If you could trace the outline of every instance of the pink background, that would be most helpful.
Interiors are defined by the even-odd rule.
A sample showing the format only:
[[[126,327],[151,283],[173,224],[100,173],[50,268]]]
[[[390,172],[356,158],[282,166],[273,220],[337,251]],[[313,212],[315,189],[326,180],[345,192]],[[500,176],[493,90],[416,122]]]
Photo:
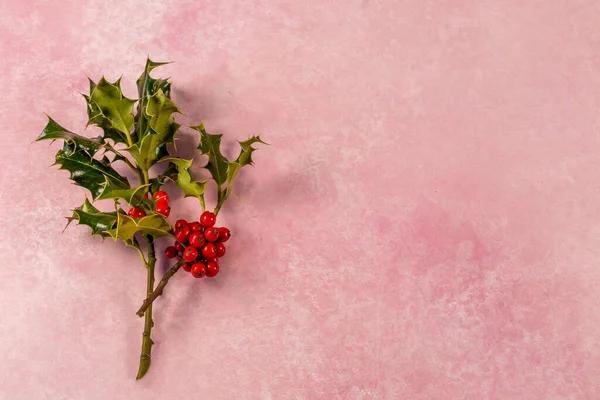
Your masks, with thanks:
[[[0,270],[0,398],[5,399],[453,399],[600,399],[600,72],[600,2],[565,0],[540,1],[324,0],[280,1],[4,1],[0,5],[0,157],[2,266]],[[187,115],[180,122],[205,123],[210,132],[225,132],[226,154],[233,155],[235,141],[260,132],[273,145],[256,153],[256,167],[244,170],[220,218],[235,232],[222,273],[211,282],[177,274],[155,308],[153,366],[144,380],[135,382],[143,321],[134,316],[145,292],[145,273],[134,250],[89,237],[85,227],[74,227],[61,234],[65,217],[84,200],[84,190],[71,185],[65,172],[49,167],[59,145],[30,144],[45,125],[44,111],[74,131],[82,132],[87,118],[81,93],[88,89],[85,75],[115,79],[123,73],[124,90],[131,98],[146,55],[176,62],[156,73],[174,78],[174,98]],[[175,200],[173,218],[196,218],[200,210],[194,200]],[[187,146],[198,141],[187,131]],[[193,154],[183,144],[182,155]]]

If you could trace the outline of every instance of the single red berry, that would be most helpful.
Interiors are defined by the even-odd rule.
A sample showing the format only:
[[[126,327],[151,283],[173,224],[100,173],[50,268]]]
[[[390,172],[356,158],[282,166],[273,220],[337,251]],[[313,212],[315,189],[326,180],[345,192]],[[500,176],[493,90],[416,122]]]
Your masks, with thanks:
[[[168,217],[170,214],[170,209],[167,203],[163,203],[159,202],[155,207],[154,211],[165,216],[166,217]]]
[[[224,256],[226,252],[226,248],[224,244],[220,242],[219,243],[215,243],[215,249],[216,257],[219,258]]]
[[[184,249],[184,247],[180,242],[176,241],[174,242],[174,246],[178,253],[183,251]]]
[[[191,270],[192,275],[196,278],[201,278],[205,276],[207,271],[206,272],[206,267],[203,263],[197,262],[192,265]]]
[[[219,234],[219,230],[216,228],[210,228],[205,230],[204,235],[207,241],[211,242],[215,242],[218,238]]]
[[[219,265],[218,263],[213,261],[209,261],[206,266],[206,276],[209,277],[213,277],[217,275],[219,271]]]
[[[178,241],[183,243],[187,242],[188,239],[191,233],[191,231],[189,227],[188,226],[184,226],[175,231],[175,237]]]
[[[155,204],[155,208],[162,207],[169,207],[169,203],[168,199],[164,198],[159,198],[161,199],[156,200]]]
[[[214,258],[206,258],[208,259],[204,260],[205,264],[211,261],[214,262],[218,263],[219,261],[220,260],[216,257],[212,257]]]
[[[200,219],[200,224],[204,227],[209,228],[214,226],[216,222],[216,217],[214,213],[207,211],[206,211],[201,214]]]
[[[199,222],[193,222],[189,223],[189,225],[190,229],[194,232],[195,231],[201,232],[202,231],[202,227]]]
[[[165,249],[164,253],[167,258],[171,259],[176,257],[178,253],[177,249],[173,246],[170,246]]]
[[[229,229],[225,227],[219,227],[218,230],[219,230],[218,241],[221,242],[226,242],[231,237],[231,233]]]
[[[184,249],[182,257],[185,261],[190,262],[194,261],[197,257],[198,255],[198,251],[193,246],[189,246]]]
[[[166,192],[162,191],[158,191],[153,195],[153,199],[157,200],[164,199],[168,202],[169,198],[168,194]]]
[[[131,217],[135,219],[140,218],[146,215],[145,211],[143,209],[139,208],[131,208],[128,213]]]
[[[202,247],[201,254],[206,258],[212,258],[216,257],[215,245],[213,243],[209,243]]]
[[[185,226],[189,226],[187,221],[183,219],[180,219],[176,221],[175,225],[174,225],[176,230],[177,230]]]
[[[186,272],[190,272],[192,267],[193,263],[189,262],[184,264],[183,263],[182,267]]]
[[[145,198],[143,199],[148,199],[149,197],[149,193],[145,193],[143,197]]]
[[[201,232],[192,232],[189,236],[189,243],[193,246],[197,248],[201,247],[205,244],[205,240]]]

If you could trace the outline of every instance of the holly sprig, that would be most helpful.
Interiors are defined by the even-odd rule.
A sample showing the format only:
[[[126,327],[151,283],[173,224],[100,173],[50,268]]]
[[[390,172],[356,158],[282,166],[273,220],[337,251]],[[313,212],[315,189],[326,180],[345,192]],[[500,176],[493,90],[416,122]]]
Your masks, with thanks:
[[[170,145],[174,144],[181,127],[174,119],[174,115],[182,112],[171,98],[171,82],[167,79],[153,78],[150,73],[156,68],[168,64],[147,59],[143,72],[137,80],[137,99],[124,96],[119,79],[112,83],[103,77],[96,82],[89,80],[89,94],[83,94],[87,106],[88,124],[101,128],[101,136],[89,138],[70,131],[48,116],[48,122],[36,141],[49,140],[63,140],[63,147],[56,152],[55,163],[60,169],[68,171],[70,179],[77,185],[87,189],[90,197],[86,197],[82,205],[74,209],[67,226],[73,221],[89,227],[92,235],[123,242],[127,246],[136,248],[147,271],[146,297],[137,314],[145,317],[142,347],[137,379],[141,379],[150,368],[152,343],[151,332],[154,325],[152,314],[152,303],[162,292],[169,280],[182,266],[187,270],[185,260],[178,261],[164,276],[158,286],[154,286],[156,261],[155,240],[162,237],[175,237],[176,230],[168,219],[169,212],[157,204],[163,200],[152,195],[158,193],[167,181],[172,181],[181,189],[185,197],[197,197],[204,214],[208,214],[204,197],[208,180],[197,180],[190,171],[193,161],[170,154]],[[209,159],[203,167],[208,171],[217,188],[217,202],[213,212],[215,217],[231,193],[234,180],[242,168],[252,163],[253,144],[267,144],[257,135],[239,143],[241,153],[231,162],[220,151],[222,134],[208,134],[202,124],[192,127],[200,136],[199,151]],[[131,180],[119,173],[113,166],[120,161],[131,169],[137,178]],[[93,203],[98,200],[114,200],[114,211],[100,211]],[[160,175],[150,177],[149,169],[159,163],[168,165]],[[131,208],[128,214],[122,207],[126,204]],[[201,271],[193,275],[197,277],[202,276]]]

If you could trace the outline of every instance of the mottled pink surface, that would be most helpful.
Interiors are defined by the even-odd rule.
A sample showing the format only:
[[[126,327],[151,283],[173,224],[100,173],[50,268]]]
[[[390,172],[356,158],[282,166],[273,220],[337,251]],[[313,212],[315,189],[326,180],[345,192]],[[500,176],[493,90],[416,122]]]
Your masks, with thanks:
[[[40,1],[4,0],[0,5],[0,183],[2,266],[0,270],[0,398],[13,400],[62,399],[441,399],[600,399],[600,386],[600,2],[572,0],[530,1],[339,0],[265,1]],[[235,141],[260,132],[273,145],[256,153],[256,167],[245,170],[221,217],[235,232],[222,273],[211,282],[177,274],[155,308],[153,366],[145,379],[135,382],[143,321],[134,315],[145,293],[145,273],[134,250],[92,238],[82,226],[61,233],[67,214],[84,199],[84,190],[70,184],[66,173],[50,167],[58,145],[30,144],[45,124],[44,111],[71,129],[82,132],[87,118],[81,93],[87,90],[86,76],[114,79],[123,74],[124,90],[131,98],[146,55],[176,62],[158,72],[175,80],[174,98],[187,115],[180,122],[205,123],[210,132],[225,132],[227,154],[233,154]],[[173,217],[197,217],[199,208],[193,199],[175,200]],[[187,146],[198,141],[188,130]]]

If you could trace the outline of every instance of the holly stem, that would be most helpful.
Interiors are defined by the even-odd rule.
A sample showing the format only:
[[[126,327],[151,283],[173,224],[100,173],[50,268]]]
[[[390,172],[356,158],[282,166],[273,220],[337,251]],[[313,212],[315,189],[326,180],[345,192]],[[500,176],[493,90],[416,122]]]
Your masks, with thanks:
[[[152,308],[151,304],[146,311],[144,328],[142,340],[142,345],[138,373],[136,379],[139,380],[147,373],[151,363],[151,350],[153,343],[151,336],[151,331],[154,324],[152,317]],[[149,296],[153,293],[154,287],[154,269],[156,261],[154,242],[153,238],[150,235],[146,236],[148,251],[148,261],[146,265],[147,269],[147,296]]]
[[[198,198],[201,205],[202,212],[204,212],[206,208],[204,197],[203,195],[199,197]]]
[[[129,159],[120,152],[114,147],[108,144],[107,143],[107,148],[117,156],[119,156],[122,161],[131,169],[135,172],[136,172],[137,174],[138,170],[129,160]]]
[[[147,319],[148,314],[152,312],[152,304],[156,298],[162,295],[163,290],[166,285],[171,278],[179,269],[186,261],[180,260],[167,271],[154,291],[149,293],[147,297],[140,308],[137,312],[137,316],[141,317],[145,314]]]
[[[224,203],[228,196],[229,189],[223,190],[222,189],[220,185],[218,187],[218,199],[217,204],[214,210],[215,217],[219,212],[223,204]]]

